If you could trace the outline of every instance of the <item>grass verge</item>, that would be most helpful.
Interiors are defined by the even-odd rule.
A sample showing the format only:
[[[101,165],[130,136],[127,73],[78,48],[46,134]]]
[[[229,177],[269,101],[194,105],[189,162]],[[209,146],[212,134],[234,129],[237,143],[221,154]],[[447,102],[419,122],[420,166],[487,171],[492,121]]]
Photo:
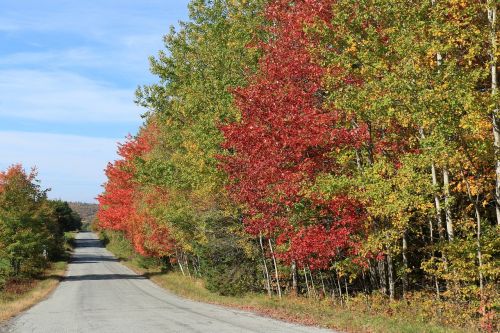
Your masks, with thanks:
[[[144,258],[134,253],[128,242],[119,235],[106,236],[105,242],[109,251],[113,253],[128,267],[137,273],[147,277],[160,286],[178,295],[192,300],[246,310],[266,316],[286,321],[329,328],[346,332],[401,333],[408,333],[427,332],[431,333],[454,332],[472,332],[468,330],[463,330],[445,327],[426,322],[417,318],[401,318],[394,316],[368,314],[361,311],[349,310],[332,304],[329,300],[318,300],[299,297],[286,297],[280,300],[276,297],[270,298],[262,294],[250,293],[240,297],[233,297],[223,296],[209,291],[205,288],[202,280],[187,277],[177,272],[162,272],[158,266],[152,265]]]
[[[4,322],[21,312],[31,307],[47,297],[55,288],[64,275],[67,265],[67,261],[61,261],[50,264],[51,265],[40,278],[15,282],[10,285],[1,292],[0,293],[0,323]]]
[[[24,311],[46,298],[56,287],[62,279],[66,271],[70,255],[75,245],[75,239],[77,232],[64,232],[64,253],[59,261],[50,263],[50,266],[38,278],[22,279],[12,281],[0,291],[0,323],[6,322],[7,320]]]
[[[182,276],[182,274],[175,272],[166,273],[154,272],[144,272],[150,279],[162,287],[171,291],[176,294],[193,300],[237,308],[254,312],[277,319],[308,325],[320,326],[347,332],[409,332],[461,332],[459,331],[433,325],[426,323],[388,317],[383,315],[376,316],[348,310],[333,306],[329,300],[317,300],[300,297],[286,297],[280,300],[276,297],[270,298],[262,294],[247,294],[241,297],[226,297],[211,292],[204,288],[203,281]]]

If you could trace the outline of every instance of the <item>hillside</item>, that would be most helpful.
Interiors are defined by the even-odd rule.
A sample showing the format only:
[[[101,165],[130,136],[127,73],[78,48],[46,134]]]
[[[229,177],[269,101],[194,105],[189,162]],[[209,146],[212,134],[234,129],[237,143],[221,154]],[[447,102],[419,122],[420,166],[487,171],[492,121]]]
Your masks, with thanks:
[[[97,204],[78,202],[68,202],[68,203],[73,210],[79,214],[82,219],[83,224],[84,223],[90,223],[95,217],[98,209],[98,205]]]

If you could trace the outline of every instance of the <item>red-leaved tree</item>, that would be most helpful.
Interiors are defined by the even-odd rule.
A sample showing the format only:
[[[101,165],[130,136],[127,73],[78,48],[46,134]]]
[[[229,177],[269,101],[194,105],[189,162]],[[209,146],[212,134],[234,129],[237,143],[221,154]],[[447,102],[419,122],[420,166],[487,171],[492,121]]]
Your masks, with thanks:
[[[142,193],[139,185],[134,178],[136,171],[136,161],[150,152],[155,142],[156,128],[152,123],[142,129],[137,137],[128,137],[125,143],[119,144],[118,154],[121,158],[108,165],[105,171],[108,180],[104,186],[104,193],[97,198],[99,203],[98,219],[100,228],[124,232],[139,254],[151,256],[163,256],[168,254],[173,247],[172,241],[167,228],[155,220],[146,210],[139,207],[139,200],[153,196],[160,196],[160,191],[156,191],[152,194]]]
[[[335,151],[359,145],[358,138],[364,137],[359,131],[343,126],[345,115],[323,100],[322,78],[325,72],[312,57],[309,50],[318,44],[314,35],[306,31],[305,27],[319,23],[328,24],[332,0],[298,1],[276,0],[267,7],[267,16],[271,22],[268,31],[271,36],[267,42],[260,45],[264,55],[261,60],[259,73],[252,77],[248,86],[235,90],[234,97],[242,115],[241,121],[224,126],[225,147],[230,153],[221,158],[222,167],[230,178],[229,190],[235,200],[244,205],[244,222],[248,231],[256,236],[260,233],[277,240],[281,258],[288,262],[294,260],[301,266],[307,265],[313,268],[326,268],[335,256],[351,247],[350,236],[359,228],[361,211],[357,202],[345,195],[340,195],[327,199],[306,193],[305,189],[311,185],[319,174],[335,174],[337,170]]]

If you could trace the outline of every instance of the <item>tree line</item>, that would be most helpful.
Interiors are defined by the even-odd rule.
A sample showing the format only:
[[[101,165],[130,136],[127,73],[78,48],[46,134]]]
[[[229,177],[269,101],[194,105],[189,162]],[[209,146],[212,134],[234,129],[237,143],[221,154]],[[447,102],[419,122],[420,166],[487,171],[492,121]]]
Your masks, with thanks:
[[[72,210],[78,214],[81,218],[83,224],[89,224],[95,219],[98,208],[98,205],[93,203],[75,202],[68,202],[68,204]]]
[[[65,251],[65,243],[64,232],[75,231],[81,227],[81,218],[71,210],[67,202],[56,200],[48,200],[47,195],[48,190],[42,189],[35,168],[28,172],[20,165],[13,165],[6,170],[0,172],[0,292],[9,282],[21,279],[26,279],[35,277],[48,267],[50,262],[64,257]]]
[[[494,331],[495,306],[498,302],[498,226],[500,222],[500,138],[497,83],[498,28],[496,0],[440,0],[418,1],[396,0],[268,0],[194,0],[189,3],[190,19],[164,37],[165,49],[151,59],[151,70],[159,82],[137,89],[137,103],[147,109],[140,131],[118,146],[119,159],[107,165],[105,191],[100,197],[99,226],[104,229],[123,232],[141,255],[166,259],[186,275],[204,277],[208,288],[227,295],[259,290],[280,297],[284,294],[329,297],[343,305],[360,295],[384,295],[391,300],[425,295],[432,305],[428,311],[452,318],[455,311],[468,319]]]

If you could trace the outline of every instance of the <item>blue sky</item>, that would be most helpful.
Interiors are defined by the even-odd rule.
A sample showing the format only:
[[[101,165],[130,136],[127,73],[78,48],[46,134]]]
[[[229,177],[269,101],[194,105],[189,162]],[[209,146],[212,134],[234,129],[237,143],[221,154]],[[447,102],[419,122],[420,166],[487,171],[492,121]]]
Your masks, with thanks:
[[[37,166],[43,187],[51,187],[50,197],[73,201],[93,202],[95,197],[101,192],[101,184],[105,181],[103,170],[108,162],[116,157],[116,143],[121,140],[129,133],[135,133],[141,122],[140,115],[143,111],[133,103],[135,90],[138,85],[154,82],[155,78],[149,73],[148,56],[155,55],[163,47],[162,36],[168,32],[170,26],[187,19],[187,0],[43,0],[0,0],[0,170],[14,163],[22,163],[27,168]]]

